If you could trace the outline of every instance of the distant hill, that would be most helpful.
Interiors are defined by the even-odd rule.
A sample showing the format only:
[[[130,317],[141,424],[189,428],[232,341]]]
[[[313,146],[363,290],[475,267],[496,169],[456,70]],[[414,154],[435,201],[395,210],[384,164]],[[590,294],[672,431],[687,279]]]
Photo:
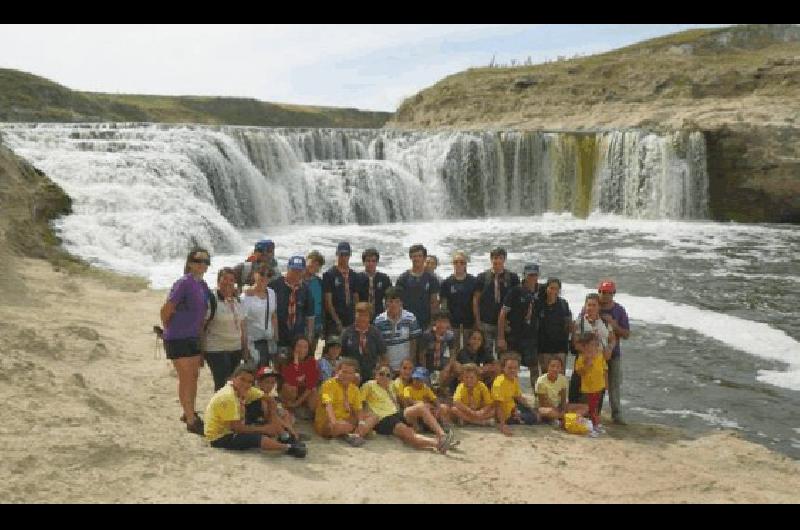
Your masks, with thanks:
[[[248,98],[109,94],[75,91],[44,78],[29,73],[8,69],[0,69],[0,122],[147,122],[217,124],[263,126],[362,128],[381,128],[390,117],[392,113],[343,108],[307,106],[270,103]]]

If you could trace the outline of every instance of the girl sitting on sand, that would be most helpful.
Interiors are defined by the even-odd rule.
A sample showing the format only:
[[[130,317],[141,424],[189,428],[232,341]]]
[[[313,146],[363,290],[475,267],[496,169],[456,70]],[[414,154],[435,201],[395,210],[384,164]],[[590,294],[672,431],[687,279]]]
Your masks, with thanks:
[[[287,409],[304,418],[309,419],[316,408],[318,399],[317,384],[319,380],[319,372],[317,363],[313,356],[308,355],[310,342],[306,336],[301,335],[295,339],[292,350],[292,359],[281,367],[281,371],[284,381],[281,391],[281,401]],[[301,407],[307,407],[308,412],[304,411]]]

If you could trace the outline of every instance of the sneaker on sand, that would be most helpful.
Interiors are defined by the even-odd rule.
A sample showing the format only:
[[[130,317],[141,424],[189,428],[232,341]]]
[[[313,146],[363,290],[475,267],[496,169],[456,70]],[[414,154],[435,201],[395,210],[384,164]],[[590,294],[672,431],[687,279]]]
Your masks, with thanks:
[[[364,438],[356,434],[351,433],[345,437],[345,441],[350,445],[354,447],[359,447],[363,446],[366,441]]]
[[[606,430],[603,425],[597,425],[594,429],[594,431],[598,434],[605,434],[606,432]]]
[[[305,458],[307,454],[307,449],[304,445],[295,443],[290,445],[286,453],[297,458]]]

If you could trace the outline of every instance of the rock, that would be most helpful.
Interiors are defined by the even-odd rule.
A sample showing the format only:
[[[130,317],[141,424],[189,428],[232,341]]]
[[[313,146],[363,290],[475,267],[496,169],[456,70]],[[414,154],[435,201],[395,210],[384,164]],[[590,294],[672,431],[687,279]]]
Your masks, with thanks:
[[[539,81],[532,76],[526,76],[524,77],[518,78],[514,80],[513,87],[516,89],[526,89],[535,86]]]

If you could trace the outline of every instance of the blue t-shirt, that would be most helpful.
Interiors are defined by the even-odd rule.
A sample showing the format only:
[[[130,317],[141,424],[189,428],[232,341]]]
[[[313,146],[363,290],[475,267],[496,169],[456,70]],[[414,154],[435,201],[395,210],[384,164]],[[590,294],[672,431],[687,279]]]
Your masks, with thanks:
[[[318,276],[314,275],[313,277],[305,279],[304,281],[307,285],[313,299],[315,322],[315,331],[320,332],[323,327],[323,296],[322,281]]]
[[[323,275],[323,294],[331,293],[333,306],[341,322],[343,328],[352,324],[354,320],[355,294],[358,281],[357,274],[354,270],[348,268],[348,279],[346,283],[343,273],[336,266],[332,266]],[[333,322],[332,316],[326,312],[326,320]],[[350,293],[349,306],[347,303],[346,293],[348,289]]]
[[[472,274],[467,274],[463,280],[456,279],[454,275],[449,276],[441,285],[440,296],[441,300],[445,303],[450,316],[451,325],[455,329],[462,325],[466,328],[471,328],[474,324],[474,315],[472,307],[472,299],[476,284],[476,279]]]
[[[301,281],[296,294],[296,303],[294,327],[290,330],[288,326],[289,306],[289,301],[291,293],[291,289],[284,279],[286,278],[282,276],[277,279],[272,281],[268,286],[274,290],[276,295],[277,305],[276,310],[279,328],[279,340],[278,344],[281,346],[291,346],[294,338],[299,335],[304,335],[306,331],[306,319],[314,316],[314,309],[313,300],[307,285]]]
[[[477,276],[475,291],[481,293],[479,304],[480,316],[483,323],[497,325],[500,310],[504,299],[511,288],[521,284],[518,275],[512,272],[506,270],[498,276],[498,280],[499,300],[495,296],[495,273],[491,270],[482,272]]]
[[[538,316],[540,303],[537,294],[537,288],[533,291],[529,291],[520,284],[508,290],[502,306],[507,312],[507,318],[509,322],[511,330],[511,337],[516,340],[524,339],[529,340],[538,340]],[[530,311],[530,319],[526,318]]]
[[[410,271],[405,271],[397,280],[396,286],[402,289],[401,297],[404,309],[414,314],[421,329],[424,330],[428,327],[431,317],[431,297],[439,293],[440,289],[439,283],[435,276],[426,271],[419,276],[412,275]]]

